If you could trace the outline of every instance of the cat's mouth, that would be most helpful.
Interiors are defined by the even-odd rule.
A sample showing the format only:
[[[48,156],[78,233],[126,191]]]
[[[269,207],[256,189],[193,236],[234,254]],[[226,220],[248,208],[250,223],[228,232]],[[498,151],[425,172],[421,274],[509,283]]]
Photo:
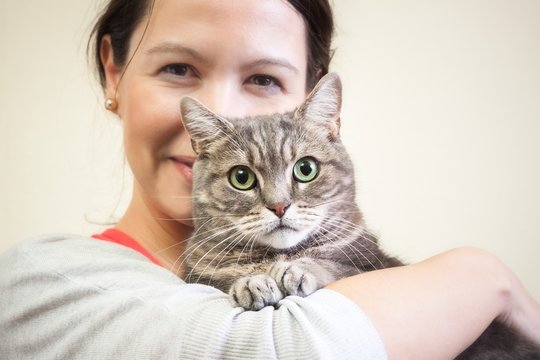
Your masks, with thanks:
[[[288,230],[298,230],[289,225],[285,224],[281,222],[271,231]]]
[[[279,219],[275,219],[269,222],[269,226],[270,232],[282,230],[296,231],[299,230],[296,226],[294,226],[295,221],[286,217],[284,217]]]
[[[270,245],[273,249],[285,249],[290,248],[295,246],[299,243],[303,241],[307,233],[301,229],[297,228],[293,225],[284,221],[276,221],[266,234],[258,238],[258,241],[266,245]]]

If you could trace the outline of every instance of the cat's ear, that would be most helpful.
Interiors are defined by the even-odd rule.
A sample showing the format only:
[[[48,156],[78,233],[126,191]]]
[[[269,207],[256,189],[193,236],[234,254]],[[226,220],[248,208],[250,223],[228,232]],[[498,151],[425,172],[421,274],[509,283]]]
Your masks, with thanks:
[[[335,139],[339,137],[340,123],[340,118],[342,99],[342,86],[341,81],[337,73],[329,73],[323,76],[308,96],[304,102],[295,112],[295,118],[321,125],[327,128],[331,139]]]
[[[183,98],[180,104],[183,124],[192,140],[192,145],[195,152],[198,153],[202,150],[205,144],[226,133],[232,131],[233,125],[228,121],[214,112],[194,98],[188,96]]]

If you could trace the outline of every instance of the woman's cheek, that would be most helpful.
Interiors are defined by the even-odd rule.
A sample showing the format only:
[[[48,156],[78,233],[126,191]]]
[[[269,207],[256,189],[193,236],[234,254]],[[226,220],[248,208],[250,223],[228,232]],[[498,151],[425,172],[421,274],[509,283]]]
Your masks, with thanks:
[[[135,132],[140,133],[141,136],[164,137],[173,136],[182,129],[181,123],[180,100],[182,98],[175,94],[171,94],[165,91],[155,91],[137,97],[137,103],[132,105],[130,109],[129,119],[126,118],[126,123],[129,123]]]

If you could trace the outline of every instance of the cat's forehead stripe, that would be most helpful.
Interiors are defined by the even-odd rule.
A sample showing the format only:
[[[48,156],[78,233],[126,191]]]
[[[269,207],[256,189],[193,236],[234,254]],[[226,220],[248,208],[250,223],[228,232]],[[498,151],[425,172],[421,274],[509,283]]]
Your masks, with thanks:
[[[279,167],[285,161],[290,161],[290,148],[291,144],[290,137],[291,131],[286,131],[282,128],[283,124],[279,120],[269,119],[258,119],[256,118],[251,120],[251,123],[245,124],[239,124],[238,128],[239,136],[249,140],[248,146],[244,149],[246,157],[253,166],[261,165],[263,161],[267,167],[274,168]],[[272,138],[272,142],[267,140]],[[263,122],[257,124],[258,121]]]

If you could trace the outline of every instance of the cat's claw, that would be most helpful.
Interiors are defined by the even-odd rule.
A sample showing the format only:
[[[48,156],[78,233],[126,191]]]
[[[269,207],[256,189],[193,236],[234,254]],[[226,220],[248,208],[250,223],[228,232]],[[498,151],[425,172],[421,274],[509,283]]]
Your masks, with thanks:
[[[259,310],[267,306],[275,306],[283,297],[283,295],[273,278],[266,274],[260,274],[262,275],[257,275],[240,278],[233,284],[229,292],[230,301],[234,306],[238,306],[248,310]]]
[[[310,272],[305,270],[300,266],[294,264],[293,262],[279,261],[274,264],[269,270],[269,275],[274,279],[285,296],[294,295],[304,297],[309,295],[319,289],[320,286],[315,276]]]

